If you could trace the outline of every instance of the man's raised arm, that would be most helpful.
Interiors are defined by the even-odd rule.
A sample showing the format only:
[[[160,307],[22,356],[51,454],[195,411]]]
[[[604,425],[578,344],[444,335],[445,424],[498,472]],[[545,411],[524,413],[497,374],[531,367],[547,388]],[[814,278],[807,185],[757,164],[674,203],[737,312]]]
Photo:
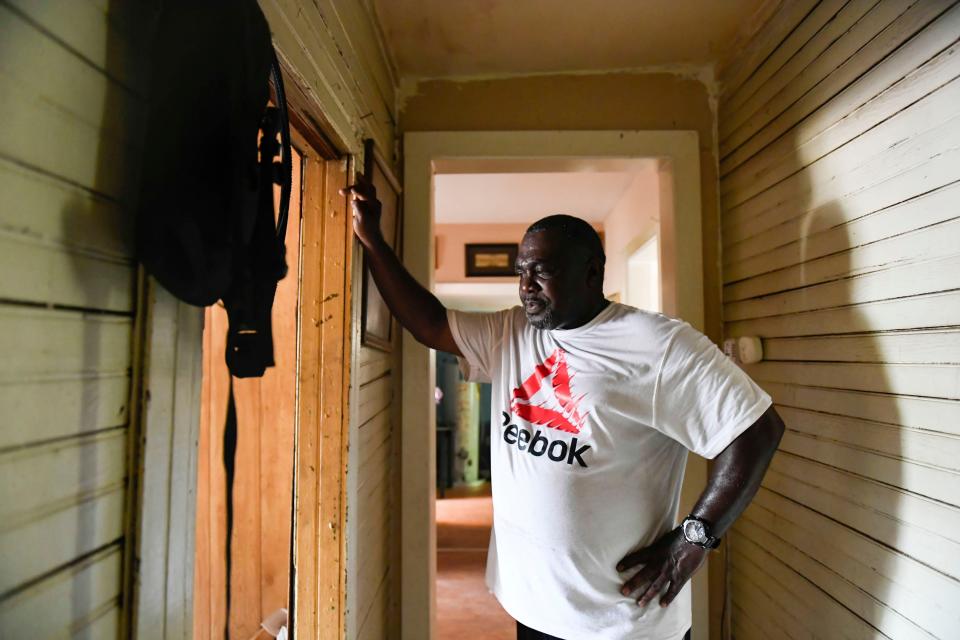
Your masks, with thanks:
[[[436,297],[413,278],[384,240],[380,228],[381,204],[377,198],[375,187],[362,179],[358,183],[341,191],[352,203],[354,230],[364,250],[366,261],[375,282],[386,304],[402,325],[421,343],[428,347],[458,355],[462,355],[452,335],[444,306]]]

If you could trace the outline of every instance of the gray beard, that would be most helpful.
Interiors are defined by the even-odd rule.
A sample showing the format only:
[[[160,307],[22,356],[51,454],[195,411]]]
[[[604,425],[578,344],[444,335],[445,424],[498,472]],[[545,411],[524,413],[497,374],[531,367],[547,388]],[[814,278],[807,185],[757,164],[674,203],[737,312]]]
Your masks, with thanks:
[[[556,320],[551,309],[547,308],[543,313],[543,314],[536,318],[527,315],[528,322],[533,328],[541,330],[549,330],[555,328],[557,324]]]

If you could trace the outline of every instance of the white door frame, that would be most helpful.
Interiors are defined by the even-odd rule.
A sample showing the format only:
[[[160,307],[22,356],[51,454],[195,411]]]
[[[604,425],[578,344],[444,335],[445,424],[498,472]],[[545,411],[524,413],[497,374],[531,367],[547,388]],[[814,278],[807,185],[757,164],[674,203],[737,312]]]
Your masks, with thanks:
[[[673,215],[661,220],[661,266],[663,283],[672,284],[676,295],[664,300],[664,313],[682,318],[701,331],[704,327],[701,224],[700,161],[698,134],[694,131],[515,131],[507,132],[412,132],[404,135],[404,264],[417,280],[431,290],[434,284],[433,175],[438,172],[437,163],[445,159],[513,159],[588,158],[659,159],[673,175],[672,193],[660,193],[673,199]],[[401,526],[401,615],[403,640],[421,640],[434,638],[436,611],[435,455],[434,354],[404,331],[402,347],[402,395]],[[707,571],[704,565],[694,582],[694,626],[696,637],[707,638]],[[687,469],[685,485],[702,488],[706,478],[706,462],[691,456]],[[690,507],[699,491],[686,491],[680,509]]]

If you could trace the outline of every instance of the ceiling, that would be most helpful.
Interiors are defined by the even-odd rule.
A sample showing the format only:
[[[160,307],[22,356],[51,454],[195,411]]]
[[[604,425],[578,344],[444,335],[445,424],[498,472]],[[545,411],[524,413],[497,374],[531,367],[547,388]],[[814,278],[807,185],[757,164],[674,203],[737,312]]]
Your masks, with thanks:
[[[621,198],[624,192],[636,176],[636,172],[617,171],[613,172],[485,173],[438,174],[434,177],[435,222],[447,224],[483,223],[528,223],[554,213],[568,213],[592,222],[602,222]]]
[[[663,65],[703,65],[725,59],[735,46],[769,14],[777,0],[605,0],[596,3],[579,0],[374,0],[375,10],[398,73],[404,77],[431,77],[629,69]]]

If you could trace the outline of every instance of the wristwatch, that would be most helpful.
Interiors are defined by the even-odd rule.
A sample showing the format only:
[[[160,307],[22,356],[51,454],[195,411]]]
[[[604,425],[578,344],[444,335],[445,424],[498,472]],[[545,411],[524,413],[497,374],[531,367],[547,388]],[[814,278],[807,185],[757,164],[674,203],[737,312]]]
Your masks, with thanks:
[[[721,539],[710,535],[710,524],[703,519],[689,514],[683,521],[681,525],[681,529],[685,539],[688,542],[706,549],[714,549],[718,547]]]

